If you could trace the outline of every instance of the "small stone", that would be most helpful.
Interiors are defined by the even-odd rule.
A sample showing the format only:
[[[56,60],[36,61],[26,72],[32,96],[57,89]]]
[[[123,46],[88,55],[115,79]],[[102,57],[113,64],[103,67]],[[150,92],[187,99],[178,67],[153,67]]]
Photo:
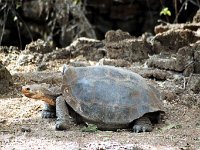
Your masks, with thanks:
[[[37,68],[37,71],[42,71],[47,69],[47,64],[45,63],[40,64]]]
[[[0,117],[0,122],[1,124],[5,124],[7,121],[7,120],[2,118],[2,120]]]
[[[31,132],[31,129],[28,127],[22,127],[21,130],[21,132]]]
[[[73,61],[69,63],[71,64],[70,65],[74,66],[75,67],[83,67],[90,66],[89,62],[83,61]]]
[[[99,65],[107,65],[119,67],[126,67],[131,65],[128,61],[121,59],[109,59],[103,58],[99,61]]]

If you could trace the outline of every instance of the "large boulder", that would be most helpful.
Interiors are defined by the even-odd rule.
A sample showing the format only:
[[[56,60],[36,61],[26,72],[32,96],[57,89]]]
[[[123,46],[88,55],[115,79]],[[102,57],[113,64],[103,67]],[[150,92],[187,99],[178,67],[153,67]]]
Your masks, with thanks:
[[[107,52],[107,57],[111,59],[122,59],[131,62],[142,61],[140,60],[147,59],[148,57],[148,55],[151,51],[151,45],[141,38],[135,38],[130,35],[129,34],[128,32],[124,32],[120,30],[115,31],[111,30],[112,31],[108,31],[105,36],[105,45]]]
[[[155,53],[159,53],[165,51],[163,52],[175,53],[181,48],[185,46],[187,46],[192,43],[194,43],[199,40],[200,40],[200,37],[196,35],[196,32],[186,29],[180,29],[174,30],[173,28],[165,32],[156,34],[153,41],[153,50]]]
[[[9,86],[12,85],[13,81],[12,82],[12,77],[10,73],[6,68],[6,66],[5,68],[1,62],[0,63],[0,94],[3,94],[9,91]]]
[[[166,54],[162,53],[159,55],[154,55],[150,57],[147,61],[147,65],[150,67],[158,68],[163,69],[175,71],[179,72],[183,72],[186,76],[190,75],[190,73],[195,73],[199,74],[200,72],[200,41],[197,41],[197,42],[188,46],[183,47],[178,49],[178,52],[174,54],[169,54],[171,53]]]

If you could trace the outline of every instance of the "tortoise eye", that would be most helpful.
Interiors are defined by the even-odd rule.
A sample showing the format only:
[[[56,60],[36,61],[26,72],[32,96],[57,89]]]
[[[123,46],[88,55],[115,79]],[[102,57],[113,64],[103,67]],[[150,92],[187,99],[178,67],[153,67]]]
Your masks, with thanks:
[[[27,91],[30,91],[30,88],[26,88]]]

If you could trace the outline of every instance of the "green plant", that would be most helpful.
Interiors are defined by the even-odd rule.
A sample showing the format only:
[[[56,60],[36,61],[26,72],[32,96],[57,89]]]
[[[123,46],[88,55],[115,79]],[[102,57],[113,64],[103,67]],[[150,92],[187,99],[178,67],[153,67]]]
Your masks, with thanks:
[[[185,11],[189,8],[188,7],[189,4],[194,6],[198,8],[200,8],[200,4],[199,0],[174,0],[169,3],[173,3],[174,11],[174,12],[169,11],[171,10],[166,6],[165,5],[163,0],[160,0],[160,2],[163,8],[160,12],[160,16],[164,15],[165,16],[167,21],[169,22],[169,17],[168,19],[169,15],[171,18],[172,13],[173,13],[173,16],[175,16],[173,23],[178,23],[179,20],[178,20],[181,13],[185,13],[183,12]]]
[[[93,124],[87,124],[87,126],[82,128],[81,131],[84,132],[94,132],[98,131],[97,126]]]
[[[163,8],[160,12],[160,16],[163,15],[167,16],[171,16],[171,11],[167,8],[169,7],[167,7]]]

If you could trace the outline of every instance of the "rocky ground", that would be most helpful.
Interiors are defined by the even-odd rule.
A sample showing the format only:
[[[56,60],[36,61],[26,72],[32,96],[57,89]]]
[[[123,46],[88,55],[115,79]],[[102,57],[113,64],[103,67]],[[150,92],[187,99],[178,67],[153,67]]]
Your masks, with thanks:
[[[51,44],[40,40],[33,42],[26,46],[25,50],[21,51],[14,47],[1,47],[0,52],[0,59],[2,62],[1,66],[5,65],[12,75],[12,85],[11,80],[2,75],[0,76],[2,81],[7,80],[6,84],[10,86],[0,87],[3,89],[8,88],[0,98],[0,141],[2,150],[15,149],[87,149],[97,149],[101,150],[114,149],[125,149],[144,150],[151,149],[174,150],[178,149],[183,150],[200,150],[200,97],[199,93],[200,89],[200,71],[199,67],[200,53],[200,38],[198,28],[200,25],[198,23],[194,25],[190,24],[184,28],[180,26],[176,27],[166,27],[161,26],[157,28],[155,37],[149,34],[145,34],[139,38],[134,38],[127,33],[119,30],[106,32],[105,40],[101,41],[90,39],[80,38],[67,47],[60,49],[54,49]],[[108,131],[82,132],[83,125],[72,125],[69,131],[55,131],[54,127],[55,119],[42,119],[40,115],[43,104],[41,101],[35,101],[25,97],[21,93],[21,86],[33,83],[44,83],[61,85],[61,76],[60,71],[64,63],[73,66],[108,65],[113,65],[119,67],[124,67],[138,73],[145,78],[148,83],[156,87],[160,91],[166,114],[163,123],[156,125],[153,131],[149,133],[134,133],[129,130],[120,130],[116,132]]]

